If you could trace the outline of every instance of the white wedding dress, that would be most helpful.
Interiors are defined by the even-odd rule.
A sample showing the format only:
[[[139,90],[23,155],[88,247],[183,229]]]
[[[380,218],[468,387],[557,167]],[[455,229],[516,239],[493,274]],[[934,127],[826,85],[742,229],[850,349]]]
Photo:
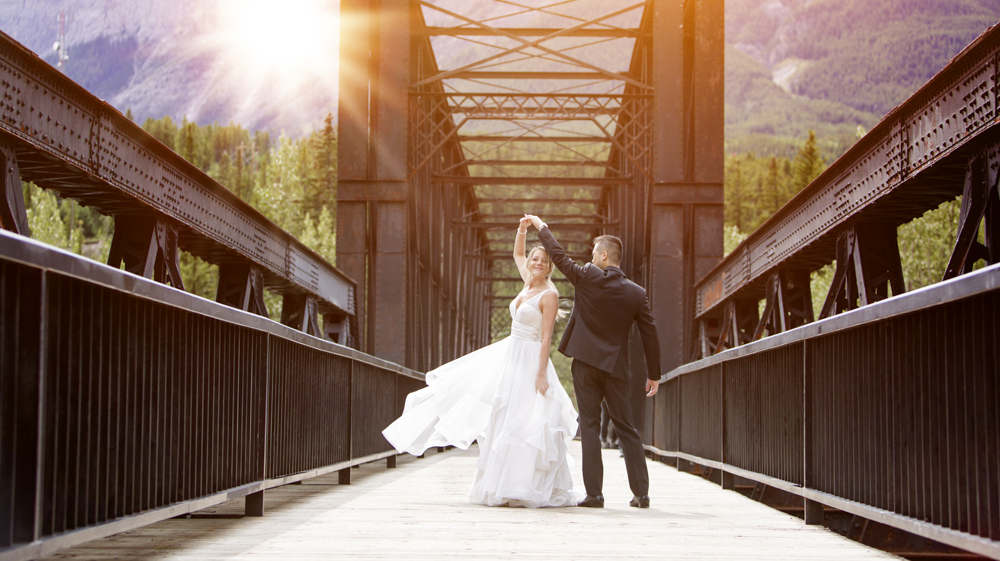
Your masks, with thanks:
[[[538,305],[544,291],[523,302],[516,310],[514,301],[510,305],[512,320],[511,335],[503,340],[468,354],[427,373],[427,387],[407,395],[403,415],[383,431],[383,435],[399,451],[421,456],[428,447],[451,445],[465,449],[478,440],[480,451],[476,474],[470,494],[470,502],[492,506],[554,507],[575,505],[584,498],[584,493],[574,490],[568,444],[577,432],[577,413],[560,383],[550,359],[547,370],[549,388],[544,397],[534,389],[541,346],[542,314]]]

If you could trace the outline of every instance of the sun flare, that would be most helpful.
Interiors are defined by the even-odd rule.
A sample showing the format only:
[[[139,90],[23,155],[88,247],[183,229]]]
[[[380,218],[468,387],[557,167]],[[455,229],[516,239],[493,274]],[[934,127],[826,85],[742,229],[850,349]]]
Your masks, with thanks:
[[[336,77],[338,53],[339,15],[335,3],[325,0],[220,0],[219,4],[222,35],[228,49],[241,66],[256,76],[299,80],[310,79],[318,75]]]

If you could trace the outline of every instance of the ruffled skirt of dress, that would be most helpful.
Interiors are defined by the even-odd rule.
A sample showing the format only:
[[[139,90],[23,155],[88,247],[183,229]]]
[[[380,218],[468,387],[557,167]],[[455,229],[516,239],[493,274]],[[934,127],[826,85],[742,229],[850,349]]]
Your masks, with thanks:
[[[567,444],[577,432],[577,415],[550,362],[548,366],[549,389],[543,397],[534,389],[541,342],[509,337],[503,340],[468,354],[427,374],[428,386],[407,396],[403,415],[383,431],[383,435],[399,451],[420,456],[428,447],[452,445],[466,450],[477,439],[480,450],[475,480],[470,495],[470,502],[493,506],[504,505],[534,507],[575,505],[585,495],[573,489],[572,466]]]

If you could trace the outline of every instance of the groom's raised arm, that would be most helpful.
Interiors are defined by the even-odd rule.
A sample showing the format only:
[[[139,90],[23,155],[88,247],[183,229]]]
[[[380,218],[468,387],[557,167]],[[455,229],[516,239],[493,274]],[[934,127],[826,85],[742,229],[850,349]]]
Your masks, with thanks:
[[[571,283],[575,285],[578,281],[582,274],[583,268],[575,263],[566,253],[549,230],[547,226],[543,223],[539,230],[538,237],[555,266],[564,274]]]

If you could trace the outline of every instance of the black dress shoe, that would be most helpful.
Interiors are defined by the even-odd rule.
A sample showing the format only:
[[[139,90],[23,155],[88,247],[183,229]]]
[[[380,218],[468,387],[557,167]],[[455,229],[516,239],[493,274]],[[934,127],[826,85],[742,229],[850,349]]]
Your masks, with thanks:
[[[649,508],[650,504],[650,499],[648,495],[640,497],[636,496],[635,495],[628,505],[632,507],[645,508]]]
[[[604,497],[601,495],[596,496],[592,496],[588,495],[585,499],[580,502],[576,505],[580,507],[595,508],[604,508]]]

